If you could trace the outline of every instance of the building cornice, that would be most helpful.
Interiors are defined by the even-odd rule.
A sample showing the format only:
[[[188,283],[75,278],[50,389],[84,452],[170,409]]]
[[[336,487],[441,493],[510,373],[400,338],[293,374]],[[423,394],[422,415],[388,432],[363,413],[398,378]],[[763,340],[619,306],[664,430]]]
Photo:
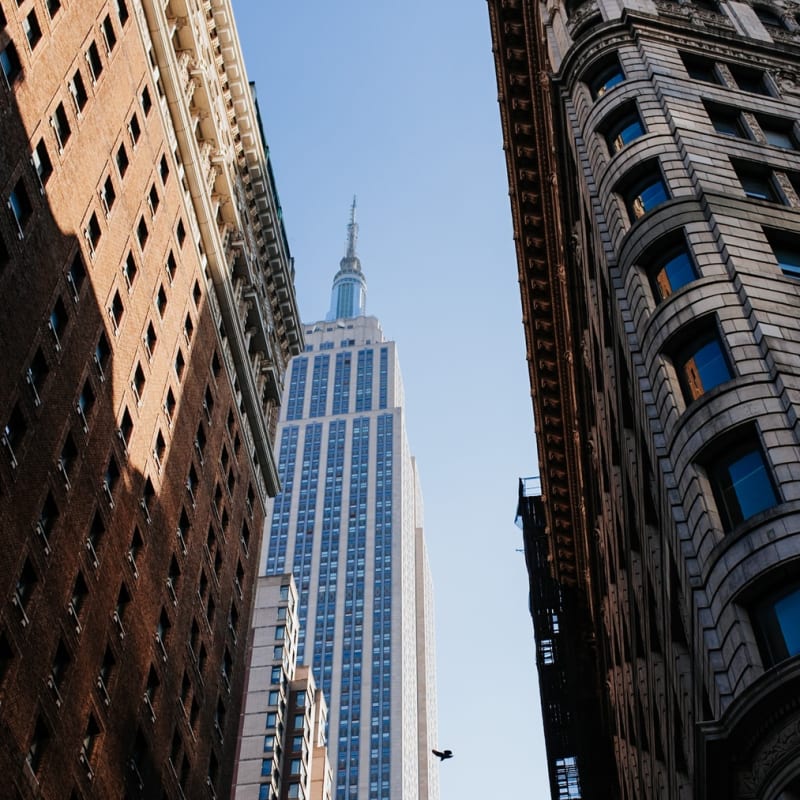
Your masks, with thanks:
[[[582,498],[573,357],[575,348],[570,317],[557,172],[558,168],[550,112],[550,80],[543,50],[535,44],[543,36],[532,4],[523,0],[489,0],[489,11],[510,192],[528,362],[549,543],[549,556],[555,578],[569,586],[584,582],[583,556],[579,538],[586,527],[584,505]]]

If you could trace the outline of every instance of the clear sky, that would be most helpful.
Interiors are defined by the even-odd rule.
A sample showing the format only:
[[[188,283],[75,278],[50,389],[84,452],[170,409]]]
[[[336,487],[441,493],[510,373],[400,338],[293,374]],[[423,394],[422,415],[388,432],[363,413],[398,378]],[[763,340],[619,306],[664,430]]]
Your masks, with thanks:
[[[397,342],[404,379],[409,439],[420,468],[425,507],[425,527],[435,588],[440,746],[454,750],[455,758],[440,765],[442,800],[483,800],[502,797],[548,798],[527,582],[520,531],[514,526],[518,477],[538,474],[506,175],[487,11],[485,0],[304,0],[232,0],[249,78],[255,82],[296,272],[297,299],[305,323],[325,318],[332,280],[344,251],[351,196],[358,195],[359,255],[368,284],[367,311],[381,320],[385,336]]]

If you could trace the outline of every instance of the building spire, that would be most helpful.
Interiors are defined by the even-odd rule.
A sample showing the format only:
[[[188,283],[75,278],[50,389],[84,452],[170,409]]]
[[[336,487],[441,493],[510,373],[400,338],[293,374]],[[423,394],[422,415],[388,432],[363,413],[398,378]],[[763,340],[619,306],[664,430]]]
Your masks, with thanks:
[[[356,196],[354,195],[350,213],[350,220],[347,227],[347,236],[346,253],[340,262],[340,267],[333,281],[331,303],[330,309],[326,317],[328,321],[343,318],[349,318],[366,315],[366,280],[361,270],[361,264],[356,252],[358,233],[358,225],[356,221]]]
[[[356,258],[356,247],[358,235],[358,225],[356,221],[356,195],[354,195],[351,208],[350,221],[348,225],[348,233],[346,253],[346,258],[351,259]]]

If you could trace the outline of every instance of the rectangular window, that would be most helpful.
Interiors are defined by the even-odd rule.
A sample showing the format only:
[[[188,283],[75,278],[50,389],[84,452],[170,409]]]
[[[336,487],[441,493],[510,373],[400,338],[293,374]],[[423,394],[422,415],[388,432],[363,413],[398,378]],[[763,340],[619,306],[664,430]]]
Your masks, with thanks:
[[[773,117],[758,117],[758,121],[762,131],[768,143],[773,146],[791,150],[797,149],[798,140],[794,130],[794,124],[789,120],[785,120]]]
[[[51,119],[51,124],[56,135],[60,150],[63,150],[71,135],[71,129],[63,103],[59,103]]]
[[[628,107],[620,114],[616,115],[606,128],[605,136],[611,154],[618,152],[625,146],[645,133],[644,127],[636,110]]]
[[[767,85],[764,71],[752,69],[733,64],[728,64],[729,69],[739,89],[743,91],[768,96],[772,96]]]
[[[121,177],[124,177],[129,165],[129,161],[126,149],[123,143],[121,144],[116,155],[116,163]]]
[[[697,274],[692,260],[684,243],[673,244],[659,240],[651,251],[653,255],[653,264],[648,270],[655,297],[659,302],[664,300],[684,286],[697,278]]]
[[[800,586],[796,584],[771,594],[756,606],[753,613],[756,630],[766,665],[770,666],[800,653]]]
[[[626,79],[619,62],[615,56],[612,60],[595,67],[592,71],[593,75],[588,82],[588,86],[593,99],[596,100],[602,97],[615,86]]]
[[[688,342],[677,351],[673,359],[685,400],[687,404],[700,397],[715,387],[730,380],[733,375],[715,325],[711,320],[700,325],[692,325],[688,332]]]
[[[103,186],[100,193],[101,201],[107,216],[109,215],[114,205],[116,198],[116,194],[112,180],[109,175],[104,182]]]
[[[33,210],[31,202],[22,178],[20,178],[15,185],[10,194],[7,203],[15,219],[17,225],[20,238],[22,238],[24,227],[32,215]]]
[[[127,21],[129,17],[129,14],[126,2],[126,0],[116,0],[116,4],[118,16],[121,25],[124,26]]]
[[[669,195],[657,164],[652,162],[646,168],[638,173],[639,177],[624,185],[620,193],[623,198],[632,223],[636,221],[662,203],[669,199]]]
[[[681,53],[681,59],[690,78],[703,82],[719,84],[721,83],[715,64],[712,60],[691,54]]]
[[[42,32],[34,9],[22,20],[22,28],[25,34],[31,49],[34,49],[42,37]]]
[[[800,278],[800,236],[786,231],[772,230],[765,231],[769,243],[780,268],[785,275],[795,278]]]
[[[13,41],[9,41],[5,48],[0,51],[0,67],[9,86],[21,73],[21,63],[15,46]]]
[[[766,460],[754,429],[737,430],[714,448],[713,454],[706,463],[712,488],[724,529],[728,531],[755,515],[776,505],[778,499]]]
[[[743,123],[740,110],[735,108],[725,106],[713,105],[706,103],[705,106],[709,117],[716,132],[734,138],[750,138]]]
[[[84,108],[88,100],[88,96],[80,70],[77,69],[69,83],[69,89],[75,103],[76,111],[79,115]]]
[[[84,231],[85,239],[86,237],[93,255],[99,243],[102,233],[96,213],[93,212]]]
[[[110,16],[107,14],[102,23],[102,30],[106,46],[107,53],[110,55],[116,45],[117,39]]]
[[[46,5],[49,15],[52,19],[61,8],[61,4],[60,0],[46,0]]]
[[[85,57],[88,63],[93,82],[97,81],[102,73],[103,69],[103,65],[96,42],[92,42],[85,54]]]
[[[734,165],[738,177],[745,195],[749,198],[763,200],[771,202],[781,202],[772,172],[766,168],[755,164],[738,163]]]

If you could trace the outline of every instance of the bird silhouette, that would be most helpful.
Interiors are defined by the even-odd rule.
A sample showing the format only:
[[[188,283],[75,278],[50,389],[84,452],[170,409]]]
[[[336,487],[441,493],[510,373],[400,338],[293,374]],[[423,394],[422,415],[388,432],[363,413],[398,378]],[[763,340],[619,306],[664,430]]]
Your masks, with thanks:
[[[432,753],[435,755],[442,761],[453,757],[453,752],[449,749],[442,751],[437,750],[433,748]]]

